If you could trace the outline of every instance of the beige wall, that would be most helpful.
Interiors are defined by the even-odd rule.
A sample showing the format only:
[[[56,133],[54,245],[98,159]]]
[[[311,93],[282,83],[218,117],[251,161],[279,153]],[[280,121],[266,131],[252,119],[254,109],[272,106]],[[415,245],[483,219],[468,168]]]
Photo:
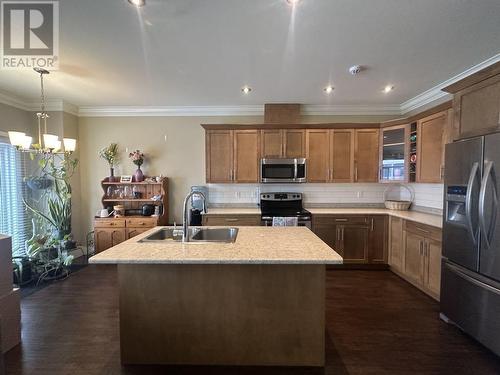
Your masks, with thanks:
[[[0,103],[0,131],[6,132],[11,130],[24,132],[35,137],[35,124],[31,112],[26,111],[10,106]]]
[[[98,157],[98,151],[113,142],[118,143],[120,148],[121,161],[116,171],[117,175],[134,173],[135,167],[128,159],[125,149],[132,150],[139,149],[147,155],[143,170],[148,175],[163,175],[169,177],[170,221],[180,222],[182,217],[181,208],[183,200],[192,185],[205,184],[205,156],[204,131],[200,123],[231,123],[235,124],[252,123],[262,123],[262,117],[248,117],[83,117],[79,119],[79,133],[81,164],[81,184],[83,225],[90,231],[92,227],[92,217],[101,206],[100,200],[103,193],[99,182],[109,174],[107,163]],[[305,116],[303,122],[377,122],[389,119],[389,117],[347,116]]]

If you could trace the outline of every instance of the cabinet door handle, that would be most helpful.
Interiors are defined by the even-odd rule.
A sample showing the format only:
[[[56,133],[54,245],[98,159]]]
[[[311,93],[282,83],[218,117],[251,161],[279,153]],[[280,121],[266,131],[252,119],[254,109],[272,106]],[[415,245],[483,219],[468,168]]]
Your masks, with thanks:
[[[420,255],[423,256],[423,245],[422,241],[419,241],[419,245]]]
[[[373,233],[374,229],[374,218],[371,218],[371,230]]]
[[[358,171],[357,162],[355,162],[354,177],[354,181],[357,182],[358,180]]]
[[[440,168],[440,178],[443,179],[444,177],[444,170],[445,172],[443,164]]]

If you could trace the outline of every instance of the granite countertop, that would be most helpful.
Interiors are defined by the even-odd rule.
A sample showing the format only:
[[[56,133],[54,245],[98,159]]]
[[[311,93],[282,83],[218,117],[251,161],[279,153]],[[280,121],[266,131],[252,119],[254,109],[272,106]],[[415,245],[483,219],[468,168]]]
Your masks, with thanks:
[[[411,221],[429,225],[435,227],[442,228],[442,215],[427,213],[416,211],[403,211],[391,210],[384,208],[312,208],[305,207],[314,215],[387,215],[397,217]],[[260,215],[260,208],[237,208],[229,207],[227,208],[209,208],[207,214],[212,215],[233,215],[256,214]]]
[[[239,227],[239,232],[235,243],[184,243],[172,241],[143,243],[138,243],[139,240],[161,227],[156,227],[133,238],[98,254],[89,259],[89,263],[96,264],[338,264],[342,263],[342,257],[327,245],[311,231],[304,227]]]

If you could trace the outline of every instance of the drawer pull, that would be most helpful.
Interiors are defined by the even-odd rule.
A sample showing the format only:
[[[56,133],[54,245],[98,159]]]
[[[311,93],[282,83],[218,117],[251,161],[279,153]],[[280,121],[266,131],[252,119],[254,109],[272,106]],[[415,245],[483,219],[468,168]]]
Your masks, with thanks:
[[[236,218],[235,218],[226,218],[225,221],[228,222],[236,222],[240,220]]]
[[[335,221],[338,222],[346,222],[349,220],[345,218],[336,218]]]

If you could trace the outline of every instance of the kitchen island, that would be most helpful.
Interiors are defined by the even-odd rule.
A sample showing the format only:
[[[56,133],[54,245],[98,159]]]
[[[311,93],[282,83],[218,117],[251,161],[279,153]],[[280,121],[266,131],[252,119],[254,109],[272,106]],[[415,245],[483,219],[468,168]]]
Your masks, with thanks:
[[[157,227],[92,257],[90,264],[117,264],[119,281],[121,361],[125,364],[245,365],[310,366],[323,366],[325,355],[325,265],[342,263],[342,258],[308,229],[303,227],[240,227],[235,243],[184,243],[172,241],[139,242],[159,228]]]

